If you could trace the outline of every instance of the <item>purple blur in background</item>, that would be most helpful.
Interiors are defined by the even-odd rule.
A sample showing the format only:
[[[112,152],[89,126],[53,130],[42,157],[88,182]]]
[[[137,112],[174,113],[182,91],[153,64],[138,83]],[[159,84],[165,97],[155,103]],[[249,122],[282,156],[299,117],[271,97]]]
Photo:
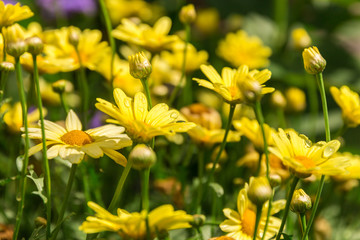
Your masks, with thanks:
[[[95,14],[97,10],[97,6],[95,0],[36,0],[37,3],[39,7],[43,10],[43,14],[47,16],[48,17],[63,16],[67,16],[78,13],[86,15],[91,15]]]

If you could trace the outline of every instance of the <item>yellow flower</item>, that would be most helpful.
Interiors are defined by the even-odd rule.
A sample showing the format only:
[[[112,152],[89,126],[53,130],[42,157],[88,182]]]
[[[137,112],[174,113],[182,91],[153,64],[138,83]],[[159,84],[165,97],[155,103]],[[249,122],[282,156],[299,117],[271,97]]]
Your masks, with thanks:
[[[263,151],[264,147],[264,144],[262,132],[261,128],[257,120],[251,120],[246,117],[244,117],[239,120],[237,120],[233,121],[233,124],[236,130],[240,132],[253,143],[256,149]],[[268,146],[273,145],[272,133],[276,131],[268,125],[264,123],[264,128],[267,142]]]
[[[303,49],[310,46],[312,41],[306,30],[303,28],[295,28],[297,29],[293,29],[291,33],[292,42],[295,48],[298,49]]]
[[[195,23],[196,27],[200,30],[200,32],[206,35],[212,34],[218,30],[220,21],[220,15],[217,9],[215,8],[207,8],[205,9],[200,9],[197,13],[197,17]]]
[[[225,130],[221,128],[222,123],[220,114],[214,109],[206,106],[200,103],[196,103],[186,107],[183,107],[180,111],[186,118],[189,121],[196,123],[196,127],[192,128],[187,132],[194,141],[199,144],[204,144],[208,146],[212,146],[213,144],[220,143],[223,141]],[[227,142],[233,142],[240,141],[241,134],[239,132],[229,131],[229,134],[227,138]]]
[[[28,6],[20,6],[20,2],[15,5],[10,4],[6,4],[2,1],[0,1],[0,27],[6,27],[11,25],[18,21],[20,21],[28,18],[34,15],[34,14],[30,9]]]
[[[218,73],[211,65],[201,65],[200,68],[204,74],[208,77],[209,81],[203,79],[193,78],[193,80],[197,81],[199,85],[212,90],[216,92],[222,96],[226,102],[231,104],[236,103],[240,103],[245,101],[245,97],[240,88],[246,83],[250,81],[254,81],[262,84],[269,80],[271,76],[271,72],[266,69],[261,71],[255,70],[249,71],[248,66],[244,65],[241,66],[237,69],[233,69],[226,67],[222,69],[221,77]],[[264,85],[261,85],[261,94],[267,94],[275,90],[272,88],[264,87]]]
[[[319,51],[317,47],[314,46],[314,47],[305,48],[302,53],[304,65],[305,70],[310,74],[317,74],[323,72],[326,66],[326,61],[322,56]]]
[[[86,29],[82,32],[76,27],[71,26],[69,27],[64,27],[60,29],[45,31],[43,33],[43,42],[49,46],[44,49],[44,52],[48,57],[58,59],[72,59],[72,62],[69,62],[70,66],[67,68],[74,70],[79,68],[80,66],[78,55],[74,46],[70,43],[69,38],[70,30],[79,31],[79,40],[77,48],[80,56],[81,64],[85,67],[91,70],[95,70],[98,63],[102,61],[105,55],[112,51],[107,42],[101,41],[102,33],[98,30],[92,30]]]
[[[304,92],[300,89],[295,87],[290,87],[292,88],[287,89],[285,93],[286,100],[287,104],[286,107],[287,110],[293,112],[301,112],[305,110],[306,106],[306,96]]]
[[[103,157],[104,153],[120,165],[125,166],[127,162],[126,158],[116,150],[132,145],[132,142],[128,136],[123,133],[125,129],[121,127],[110,124],[84,131],[82,131],[82,125],[76,114],[71,109],[66,117],[65,128],[53,122],[45,120],[44,126],[45,124],[46,145],[48,146],[47,153],[49,159],[59,156],[63,159],[69,161],[73,164],[79,164],[86,154],[93,158],[98,158]],[[34,139],[41,140],[42,138],[40,123],[39,126],[35,128],[29,128],[29,135],[30,139]],[[42,143],[41,143],[29,149],[29,157],[37,152],[42,150]]]
[[[228,233],[226,236],[234,238],[234,240],[248,240],[253,239],[254,232],[255,228],[256,214],[256,207],[248,198],[248,191],[249,187],[247,183],[246,183],[244,188],[239,192],[237,200],[237,211],[227,208],[223,209],[224,214],[228,219],[222,222],[220,225],[221,230]],[[277,218],[272,216],[277,213],[285,207],[285,200],[279,200],[273,202],[268,226],[267,230],[265,234],[265,239],[269,239],[276,234],[281,224],[281,220]],[[268,208],[268,202],[266,202],[262,209],[257,236],[256,240],[257,239],[261,239],[264,233],[264,229],[267,216]]]
[[[193,4],[189,4],[187,5],[182,7],[179,13],[179,18],[182,23],[186,24],[190,24],[194,22],[196,18],[196,13],[195,8]]]
[[[96,212],[95,216],[90,216],[85,220],[79,228],[82,231],[86,233],[95,233],[105,231],[109,231],[116,232],[125,239],[144,240],[146,239],[146,212],[144,209],[141,213],[136,212],[130,213],[122,209],[117,209],[117,215],[113,215],[103,208],[93,202],[88,202],[89,207]],[[150,239],[153,239],[158,235],[156,234],[176,229],[189,228],[192,226],[189,223],[193,220],[192,216],[181,210],[174,211],[173,205],[162,205],[149,212],[148,217],[150,235]]]
[[[314,144],[304,135],[300,135],[292,129],[285,131],[283,129],[279,129],[279,133],[273,134],[274,146],[269,148],[272,153],[281,159],[284,164],[300,175],[304,176],[313,174],[326,175],[337,175],[346,172],[345,168],[349,166],[349,162],[347,158],[343,157],[339,157],[335,155],[340,146],[340,141],[334,140],[327,142],[321,141]]]
[[[204,64],[207,62],[208,58],[208,54],[207,52],[203,50],[201,51],[197,51],[195,47],[193,45],[189,44],[187,46],[186,58],[185,71],[188,73],[192,72],[200,68],[200,65]],[[182,66],[184,55],[184,43],[179,41],[175,44],[174,44],[172,48],[173,49],[172,53],[167,51],[161,52],[161,58],[162,58],[166,61],[173,67],[178,70],[182,70]]]
[[[359,125],[360,123],[360,99],[358,94],[350,89],[348,86],[343,86],[339,89],[333,86],[329,89],[333,97],[336,102],[340,107],[342,111],[342,115],[344,123],[349,127],[355,127]]]
[[[263,46],[261,39],[255,36],[249,37],[245,31],[241,30],[235,33],[230,33],[226,35],[225,40],[220,41],[217,51],[217,54],[224,59],[234,66],[237,67],[241,65],[248,65],[250,69],[261,68],[265,67],[269,65],[269,61],[268,59],[271,55],[272,51],[269,47]]]
[[[150,87],[152,88],[158,86],[166,85],[171,84],[169,85],[177,86],[180,80],[181,76],[181,71],[173,68],[169,65],[169,62],[165,61],[163,58],[158,55],[155,55],[152,59],[151,63],[152,65],[152,74],[151,74],[149,79]]]
[[[360,179],[360,155],[356,155],[349,152],[345,152],[343,153],[337,152],[335,156],[344,157],[348,159],[350,163],[350,166],[346,168],[347,172],[344,173],[339,175],[335,175],[334,177],[338,180],[358,179]]]
[[[13,106],[7,103],[3,104],[0,109],[0,115],[3,115],[3,119],[5,123],[11,132],[15,133],[19,133],[22,126],[23,126],[22,109],[21,104],[20,102],[16,102]],[[27,117],[28,121],[28,125],[31,126],[36,125],[36,123],[39,119],[39,111],[40,110],[36,109],[35,110],[28,113]],[[47,111],[44,107],[43,110],[44,115],[46,115]]]
[[[168,35],[172,24],[171,19],[167,17],[161,17],[151,28],[149,25],[141,23],[138,25],[132,21],[128,19],[123,19],[122,24],[112,31],[114,37],[123,41],[143,47],[148,50],[152,52],[158,52],[165,49],[168,49],[172,46],[170,45],[179,39],[176,35]]]
[[[125,127],[127,133],[135,142],[146,142],[159,135],[173,135],[178,132],[186,132],[195,126],[195,124],[190,122],[186,122],[181,119],[177,110],[169,110],[169,106],[164,103],[157,104],[152,109],[148,111],[148,103],[145,96],[142,92],[136,93],[134,99],[128,97],[121,89],[118,88],[114,90],[114,96],[117,107],[109,102],[100,98],[97,98],[98,103],[95,104],[96,108],[115,119],[109,119],[106,121],[121,125]]]

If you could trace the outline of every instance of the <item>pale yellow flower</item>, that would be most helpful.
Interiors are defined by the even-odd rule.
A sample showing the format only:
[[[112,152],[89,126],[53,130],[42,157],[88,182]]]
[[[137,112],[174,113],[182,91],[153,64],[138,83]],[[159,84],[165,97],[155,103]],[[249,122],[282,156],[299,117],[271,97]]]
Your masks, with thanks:
[[[237,200],[237,211],[227,208],[223,209],[224,214],[228,219],[224,221],[220,224],[221,231],[227,232],[226,236],[231,237],[235,240],[249,240],[253,239],[255,229],[256,213],[256,206],[250,201],[248,197],[248,193],[249,187],[247,183],[246,183],[244,188],[239,192]],[[269,239],[275,235],[280,227],[281,221],[279,218],[271,216],[277,213],[285,207],[285,200],[277,200],[272,203],[272,207],[270,211],[270,217],[268,226],[267,230],[265,234],[265,239]],[[267,201],[264,205],[262,209],[256,239],[261,239],[264,234],[264,230],[267,217],[268,208],[269,202]]]
[[[329,89],[333,97],[336,102],[340,107],[342,111],[342,117],[345,124],[349,127],[357,127],[360,123],[360,99],[358,93],[357,93],[353,91],[347,86],[343,86],[339,89],[333,86]]]
[[[300,135],[292,129],[287,130],[286,133],[283,129],[279,129],[279,133],[273,133],[274,147],[269,147],[269,151],[281,159],[283,163],[297,173],[304,176],[313,174],[324,175],[338,175],[346,172],[345,168],[349,166],[349,162],[347,158],[334,155],[338,150],[340,146],[340,142],[337,140],[333,140],[329,142],[320,141],[314,144],[304,135]]]
[[[310,46],[312,41],[309,35],[305,29],[303,28],[296,28],[291,31],[291,37],[293,46],[297,49],[299,49],[301,50],[305,48]]]
[[[125,239],[142,240],[146,240],[146,217],[147,215],[145,210],[139,213],[137,212],[130,213],[122,209],[117,209],[117,215],[113,215],[103,208],[93,202],[88,202],[89,207],[96,212],[95,216],[89,216],[83,224],[78,228],[85,233],[96,233],[106,231],[116,232]],[[191,227],[190,222],[193,221],[193,217],[184,211],[180,210],[175,211],[172,205],[162,205],[149,212],[148,219],[150,234],[150,239],[154,239],[157,235],[157,233],[176,229],[189,228]]]
[[[122,166],[126,166],[127,161],[125,157],[116,150],[132,145],[132,141],[127,135],[123,133],[125,129],[121,127],[110,124],[95,128],[82,131],[82,125],[76,114],[71,109],[66,117],[65,128],[57,124],[47,120],[44,122],[47,150],[47,155],[49,159],[59,156],[63,159],[69,161],[73,164],[79,164],[86,154],[93,158],[100,158],[105,154]],[[29,138],[32,139],[42,140],[41,128],[39,122],[39,126],[35,128],[29,128]],[[29,156],[41,151],[43,147],[42,142],[29,149]]]
[[[253,143],[256,148],[257,149],[263,151],[264,147],[264,144],[262,132],[261,128],[257,120],[251,120],[246,117],[244,117],[239,120],[237,120],[233,121],[233,126],[234,124],[235,129],[241,133]],[[264,125],[265,134],[268,146],[273,145],[273,143],[272,134],[276,132],[275,129],[271,128],[269,125],[265,124]]]
[[[348,171],[343,173],[343,174],[333,176],[338,180],[358,179],[360,179],[360,155],[353,154],[349,152],[344,152],[342,153],[338,152],[337,151],[336,156],[343,157],[347,158],[349,160],[350,166],[349,166],[345,169]]]
[[[248,65],[250,69],[261,68],[265,67],[269,65],[269,58],[272,52],[270,48],[263,45],[261,39],[255,36],[249,37],[247,33],[240,29],[237,33],[230,33],[226,35],[225,40],[220,41],[217,51],[217,54],[224,59],[237,68],[241,65]]]
[[[12,107],[9,103],[5,103],[1,106],[0,111],[0,115],[3,115],[3,120],[10,131],[14,133],[19,133],[22,126],[23,126],[22,109],[21,104],[20,102],[16,102]],[[27,114],[28,124],[30,126],[35,126],[37,121],[39,120],[39,111],[40,110],[36,109]],[[44,107],[43,110],[44,115],[46,115],[47,111]]]
[[[218,73],[211,65],[201,65],[200,68],[207,77],[209,81],[203,79],[193,78],[193,80],[197,81],[199,85],[212,90],[216,92],[222,96],[227,103],[233,104],[240,103],[246,100],[244,95],[241,89],[243,85],[244,85],[250,81],[257,82],[261,88],[261,94],[269,93],[274,91],[274,88],[266,87],[262,84],[269,80],[271,76],[271,72],[266,69],[261,71],[255,70],[249,71],[249,67],[245,65],[240,66],[238,69],[233,69],[226,67],[222,69],[221,77]]]
[[[15,23],[16,22],[26,19],[34,15],[34,14],[28,6],[20,6],[20,2],[14,5],[10,4],[6,4],[2,1],[0,1],[0,27],[6,27],[11,25]]]
[[[306,106],[306,96],[303,90],[300,89],[295,87],[290,87],[285,91],[286,103],[287,101],[286,108],[287,110],[293,112],[301,112],[305,110]]]
[[[187,46],[185,70],[188,73],[192,72],[200,68],[200,65],[204,64],[207,62],[208,58],[208,54],[205,50],[199,51],[197,51],[195,47],[189,43]],[[172,48],[172,52],[165,51],[161,52],[161,58],[162,58],[166,61],[174,68],[180,70],[182,70],[182,66],[184,55],[184,48],[185,46],[183,42],[176,42],[176,44],[174,44]]]
[[[172,46],[170,45],[179,39],[176,35],[168,35],[170,31],[172,23],[170,18],[166,17],[162,17],[155,23],[153,27],[143,23],[137,24],[132,21],[128,19],[123,19],[122,24],[112,31],[114,37],[123,41],[143,47],[148,50],[152,52],[158,52],[165,49],[168,49]]]
[[[128,97],[121,89],[117,88],[114,92],[115,105],[101,98],[97,98],[98,103],[95,104],[96,108],[115,119],[108,119],[107,122],[118,124],[125,127],[127,133],[134,141],[141,142],[146,142],[159,135],[173,135],[178,132],[186,132],[196,125],[193,123],[184,121],[180,117],[178,110],[169,110],[169,106],[164,103],[157,104],[152,109],[148,110],[148,103],[145,95],[141,92],[136,93],[133,99]]]

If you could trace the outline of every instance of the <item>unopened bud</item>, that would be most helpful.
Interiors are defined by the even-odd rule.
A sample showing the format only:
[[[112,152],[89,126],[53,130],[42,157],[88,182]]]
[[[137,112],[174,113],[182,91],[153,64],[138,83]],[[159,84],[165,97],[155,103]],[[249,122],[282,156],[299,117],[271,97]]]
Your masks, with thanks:
[[[76,49],[79,43],[81,32],[79,28],[72,26],[70,26],[68,30],[69,31],[68,33],[68,37],[69,43],[75,47]]]
[[[248,80],[243,81],[239,87],[247,103],[252,103],[260,99],[262,95],[261,92],[262,89],[260,83],[254,79],[250,78],[246,79]]]
[[[272,173],[270,174],[269,175],[269,181],[272,188],[276,187],[280,185],[282,181],[281,176],[277,174]]]
[[[274,107],[278,108],[283,109],[285,108],[287,103],[286,102],[285,96],[278,90],[274,91],[271,95],[271,102]]]
[[[66,84],[66,80],[62,79],[57,81],[53,83],[52,84],[52,88],[54,92],[61,94],[65,92]]]
[[[326,61],[322,56],[319,51],[317,47],[313,46],[315,47],[311,47],[304,49],[303,53],[302,53],[304,65],[305,70],[310,74],[317,74],[323,72],[326,66]]]
[[[139,79],[145,79],[149,77],[152,71],[152,67],[149,61],[145,55],[144,52],[140,52],[133,55],[129,56],[129,67],[130,73],[134,78]]]
[[[181,10],[179,14],[179,18],[181,22],[185,24],[189,24],[193,23],[196,19],[196,13],[195,8],[193,4],[189,4],[181,8]]]
[[[299,189],[294,191],[293,197],[291,201],[290,208],[293,212],[302,214],[311,209],[312,205],[311,198],[305,193],[303,189]]]
[[[38,55],[42,53],[44,46],[44,45],[41,39],[40,38],[35,36],[36,37],[31,37],[26,39],[27,46],[27,50],[30,54],[34,55]]]
[[[132,150],[129,155],[129,161],[133,161],[133,168],[138,170],[142,170],[147,169],[154,165],[156,161],[156,155],[154,151],[149,147],[144,144],[137,144]]]
[[[25,41],[17,41],[15,42],[8,42],[6,45],[6,52],[10,55],[16,58],[19,57],[27,51],[27,43],[26,45]]]
[[[204,215],[200,214],[196,214],[194,215],[193,216],[193,220],[190,224],[195,228],[199,228],[199,227],[203,226],[204,222],[205,224],[206,217]]]
[[[14,69],[14,64],[9,62],[1,62],[0,65],[0,71],[8,72],[13,71],[14,71],[15,67]]]
[[[249,198],[251,202],[258,206],[263,204],[270,199],[273,193],[272,189],[268,180],[266,177],[254,177],[256,178],[251,178],[250,181],[248,193],[248,198]]]

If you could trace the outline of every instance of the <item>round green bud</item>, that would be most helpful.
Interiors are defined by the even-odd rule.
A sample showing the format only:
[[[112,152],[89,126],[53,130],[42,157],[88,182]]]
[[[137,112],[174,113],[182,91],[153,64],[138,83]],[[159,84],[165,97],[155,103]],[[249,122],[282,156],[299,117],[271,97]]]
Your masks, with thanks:
[[[139,79],[145,79],[149,77],[152,71],[152,67],[149,61],[145,55],[144,52],[140,52],[133,55],[129,56],[129,69],[130,73],[134,78]]]
[[[7,72],[14,71],[15,68],[13,63],[7,62],[1,62],[0,65],[0,71],[1,71]]]
[[[72,26],[70,26],[68,32],[69,30],[68,35],[68,37],[69,43],[75,47],[76,49],[79,43],[81,32],[79,28]]]
[[[62,79],[57,81],[53,83],[52,82],[52,87],[53,91],[60,94],[65,92],[66,84],[66,80]]]
[[[272,188],[276,187],[280,185],[282,181],[281,176],[277,174],[272,173],[270,174],[269,175],[269,181]]]
[[[270,199],[273,193],[272,189],[268,180],[266,177],[255,177],[250,179],[249,189],[247,194],[250,201],[254,203],[255,205],[260,206]]]
[[[193,220],[190,224],[195,228],[199,228],[199,227],[203,226],[203,223],[204,225],[206,219],[205,215],[200,214],[196,214],[194,215],[193,216]]]
[[[16,58],[19,57],[27,51],[27,45],[24,40],[23,42],[22,40],[20,41],[12,42],[8,42],[6,45],[6,52],[10,55]]]
[[[305,193],[303,189],[299,189],[294,191],[293,197],[290,204],[290,210],[294,212],[294,213],[298,213],[302,214],[311,209],[312,205],[311,198]]]
[[[36,37],[32,37],[28,38],[25,40],[27,44],[27,50],[30,54],[34,55],[38,55],[41,54],[44,48],[44,45],[41,39],[40,38],[35,36]]]
[[[147,169],[154,165],[156,161],[157,158],[155,152],[149,147],[144,144],[137,144],[132,150],[129,155],[129,161],[133,161],[133,168],[138,170],[142,170]]]

